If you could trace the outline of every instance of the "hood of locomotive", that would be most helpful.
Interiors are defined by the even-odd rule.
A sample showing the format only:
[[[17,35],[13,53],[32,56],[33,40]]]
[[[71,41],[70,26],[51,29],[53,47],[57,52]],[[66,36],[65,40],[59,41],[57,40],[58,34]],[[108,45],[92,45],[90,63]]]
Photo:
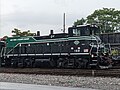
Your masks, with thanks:
[[[63,46],[65,50],[64,49],[63,52],[67,53],[70,53],[72,55],[90,55],[91,47],[95,46],[98,42],[98,37],[94,36],[81,36],[79,37],[69,37],[59,38],[43,39],[37,40],[36,38],[32,37],[12,37],[7,39],[6,44],[7,49],[6,50],[8,53],[11,52],[13,48],[17,47],[20,43],[24,43],[28,44],[32,43],[30,44],[35,43],[43,43],[43,42],[47,44],[47,43],[51,43],[58,42],[60,44],[61,48],[61,50],[62,50]],[[61,41],[62,43],[62,47],[61,45]],[[62,51],[60,51],[61,53]]]

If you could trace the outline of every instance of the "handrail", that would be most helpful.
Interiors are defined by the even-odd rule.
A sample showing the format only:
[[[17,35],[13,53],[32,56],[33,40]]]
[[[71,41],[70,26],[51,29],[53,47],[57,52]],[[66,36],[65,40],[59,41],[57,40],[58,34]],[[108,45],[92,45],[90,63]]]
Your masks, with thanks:
[[[0,53],[0,57],[2,57],[3,48],[2,48]]]
[[[97,46],[96,49],[97,47],[97,52],[96,52],[98,56],[99,50],[99,44],[95,45]],[[94,46],[91,45],[91,48],[89,52],[91,56],[91,54],[93,52],[91,52]]]

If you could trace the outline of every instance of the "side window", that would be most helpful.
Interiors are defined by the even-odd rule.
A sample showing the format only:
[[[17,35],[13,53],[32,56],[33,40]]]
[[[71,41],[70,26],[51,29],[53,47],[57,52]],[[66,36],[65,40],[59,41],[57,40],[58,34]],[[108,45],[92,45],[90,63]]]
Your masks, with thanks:
[[[89,36],[90,35],[90,31],[89,27],[82,27],[80,28],[79,28],[81,32],[81,35],[84,36]]]
[[[80,30],[77,29],[73,29],[73,35],[76,36],[80,36]]]

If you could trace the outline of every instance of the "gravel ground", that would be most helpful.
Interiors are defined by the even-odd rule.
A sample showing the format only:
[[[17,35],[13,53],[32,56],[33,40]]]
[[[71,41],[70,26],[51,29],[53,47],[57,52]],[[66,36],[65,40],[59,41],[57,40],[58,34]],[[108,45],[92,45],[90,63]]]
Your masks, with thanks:
[[[10,82],[19,83],[34,84],[46,85],[59,86],[65,86],[74,87],[89,88],[95,89],[106,90],[120,90],[120,78],[116,78],[104,77],[86,77],[70,76],[61,76],[45,75],[37,75],[33,74],[29,75],[21,74],[10,74],[0,73],[0,82]]]

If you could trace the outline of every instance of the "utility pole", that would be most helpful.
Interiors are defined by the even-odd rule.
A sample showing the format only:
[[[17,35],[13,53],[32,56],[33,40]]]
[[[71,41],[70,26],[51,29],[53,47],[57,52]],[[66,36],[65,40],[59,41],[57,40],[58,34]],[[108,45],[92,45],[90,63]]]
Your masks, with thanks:
[[[65,33],[65,14],[64,12],[63,19],[63,33]]]

